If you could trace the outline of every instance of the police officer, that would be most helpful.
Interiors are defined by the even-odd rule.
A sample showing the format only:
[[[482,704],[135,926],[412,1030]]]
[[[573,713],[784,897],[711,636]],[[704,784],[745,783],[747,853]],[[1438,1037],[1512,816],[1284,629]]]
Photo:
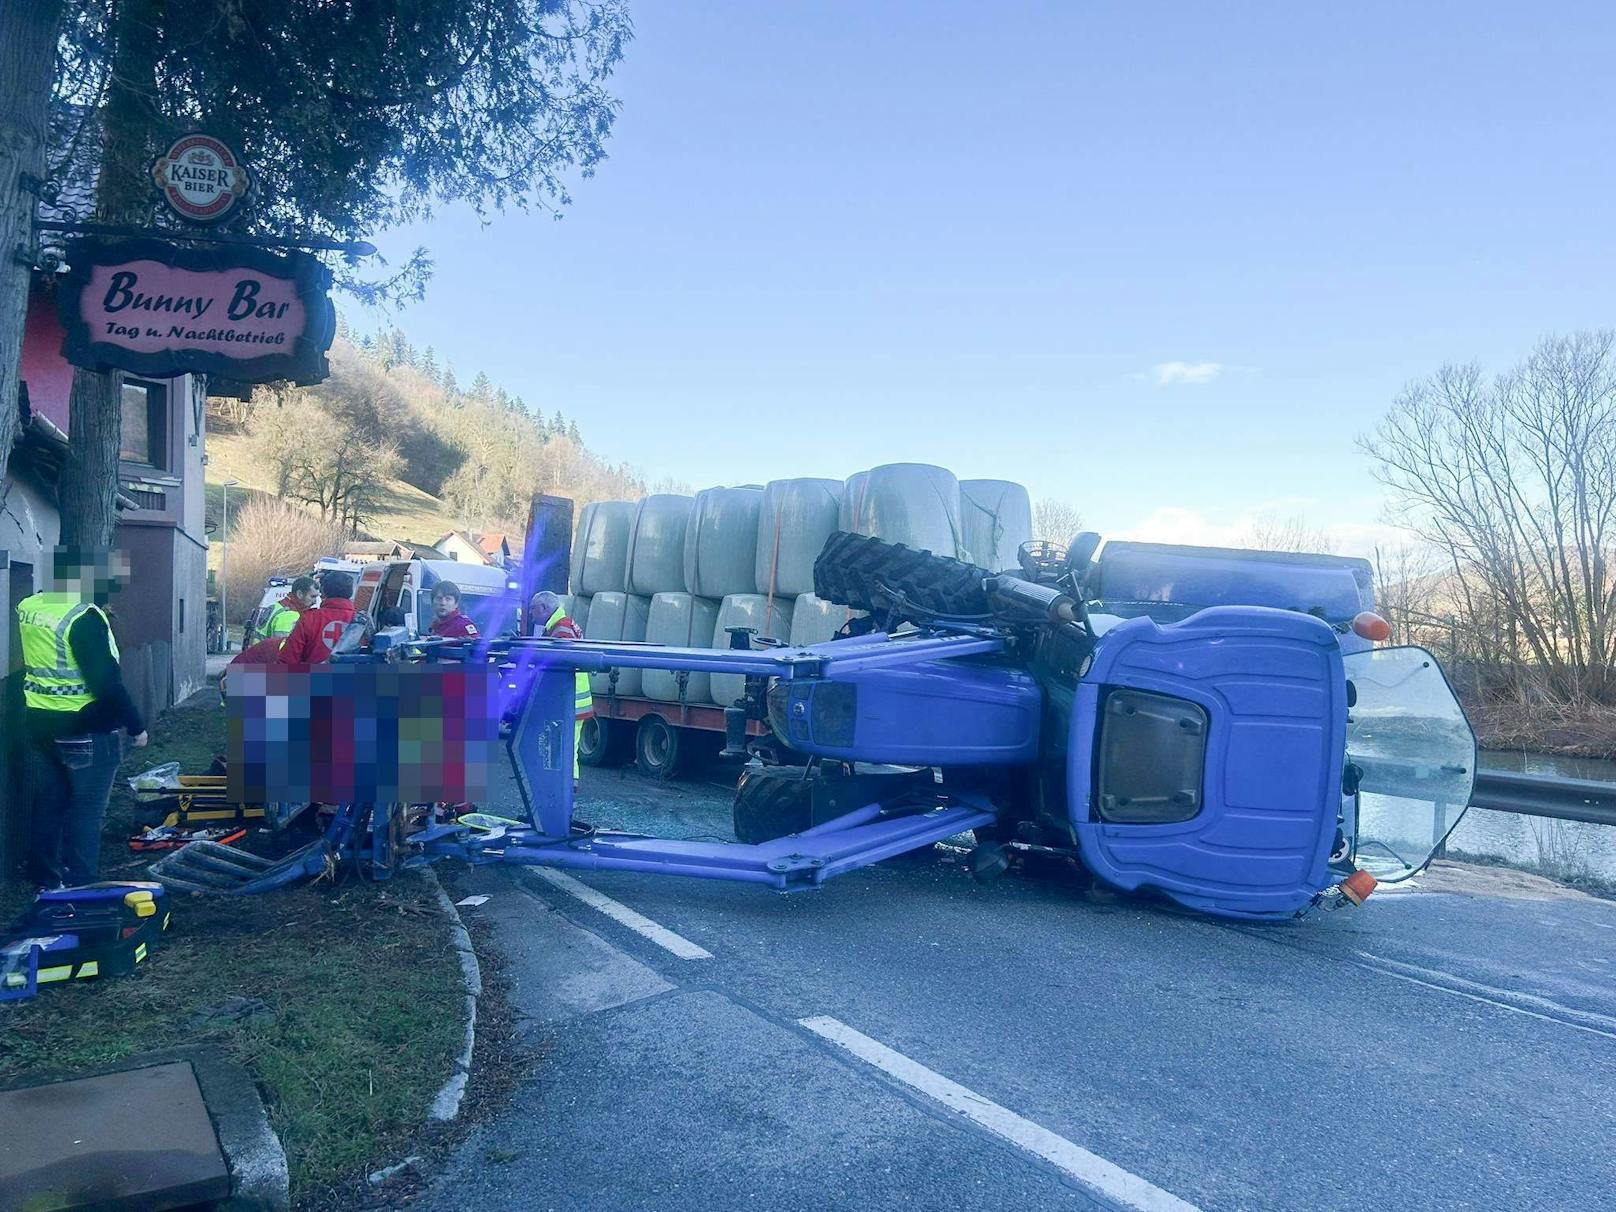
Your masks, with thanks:
[[[292,630],[301,614],[314,607],[319,596],[313,576],[299,576],[292,582],[288,594],[276,604],[264,626],[261,638],[279,638],[283,640]]]
[[[24,669],[26,768],[31,804],[29,875],[44,887],[77,886],[97,879],[102,824],[112,781],[123,754],[117,731],[121,728],[137,749],[148,742],[144,724],[121,679],[118,648],[104,607],[117,581],[128,575],[126,559],[58,547],[53,554],[51,588],[24,599],[16,607]]]
[[[564,610],[559,595],[546,589],[534,594],[530,601],[529,617],[536,636],[555,639],[580,640],[584,638],[582,631]],[[575,785],[579,776],[578,748],[584,722],[594,715],[593,700],[589,674],[580,670],[575,673],[575,725],[574,770]]]

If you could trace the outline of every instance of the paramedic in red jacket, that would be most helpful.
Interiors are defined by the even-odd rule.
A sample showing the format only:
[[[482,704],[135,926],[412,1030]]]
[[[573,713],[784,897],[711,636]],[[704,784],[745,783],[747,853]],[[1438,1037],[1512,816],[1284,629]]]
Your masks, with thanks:
[[[355,615],[355,609],[352,601],[353,579],[349,573],[331,570],[320,574],[321,604],[301,614],[276,658],[279,662],[289,664],[314,664],[328,661],[333,647]]]
[[[449,581],[441,581],[432,589],[432,603],[434,619],[430,627],[431,635],[442,638],[476,638],[479,633],[474,621],[460,610],[461,593],[457,585]]]

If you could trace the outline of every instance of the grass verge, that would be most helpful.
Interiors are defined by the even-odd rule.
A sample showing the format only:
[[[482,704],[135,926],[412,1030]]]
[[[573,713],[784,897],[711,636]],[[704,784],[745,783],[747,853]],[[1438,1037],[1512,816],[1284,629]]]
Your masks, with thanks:
[[[172,926],[146,963],[129,976],[51,986],[31,1001],[0,1009],[0,1084],[66,1077],[158,1048],[183,1044],[216,1046],[253,1072],[287,1152],[295,1203],[327,1203],[330,1192],[407,1153],[429,1100],[448,1075],[462,1036],[463,1000],[459,969],[430,885],[416,874],[383,885],[327,882],[247,898],[174,898]],[[125,843],[134,826],[135,805],[123,779],[147,766],[178,759],[187,770],[203,770],[223,745],[223,717],[215,696],[208,704],[173,709],[152,727],[152,743],[125,762],[109,808],[103,846],[103,878],[139,878],[148,859],[128,852]],[[10,915],[28,896],[13,884],[0,905]]]

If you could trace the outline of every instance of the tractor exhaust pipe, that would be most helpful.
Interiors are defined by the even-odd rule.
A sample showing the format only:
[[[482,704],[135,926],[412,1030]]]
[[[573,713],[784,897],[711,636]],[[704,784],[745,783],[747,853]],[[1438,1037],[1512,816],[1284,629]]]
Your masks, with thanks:
[[[1072,597],[1051,587],[1037,584],[1012,576],[1001,575],[987,578],[983,586],[993,603],[1024,612],[1031,612],[1055,623],[1078,622],[1081,616],[1079,605]]]

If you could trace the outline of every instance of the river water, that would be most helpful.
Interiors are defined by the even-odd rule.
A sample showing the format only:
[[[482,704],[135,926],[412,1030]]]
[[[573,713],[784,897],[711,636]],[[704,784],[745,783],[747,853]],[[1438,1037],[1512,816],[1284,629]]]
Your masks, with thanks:
[[[1456,858],[1467,854],[1491,857],[1557,877],[1593,877],[1616,884],[1616,826],[1560,821],[1471,808],[1448,842],[1448,849]],[[1616,760],[1584,759],[1488,750],[1480,755],[1480,767],[1616,782]]]

